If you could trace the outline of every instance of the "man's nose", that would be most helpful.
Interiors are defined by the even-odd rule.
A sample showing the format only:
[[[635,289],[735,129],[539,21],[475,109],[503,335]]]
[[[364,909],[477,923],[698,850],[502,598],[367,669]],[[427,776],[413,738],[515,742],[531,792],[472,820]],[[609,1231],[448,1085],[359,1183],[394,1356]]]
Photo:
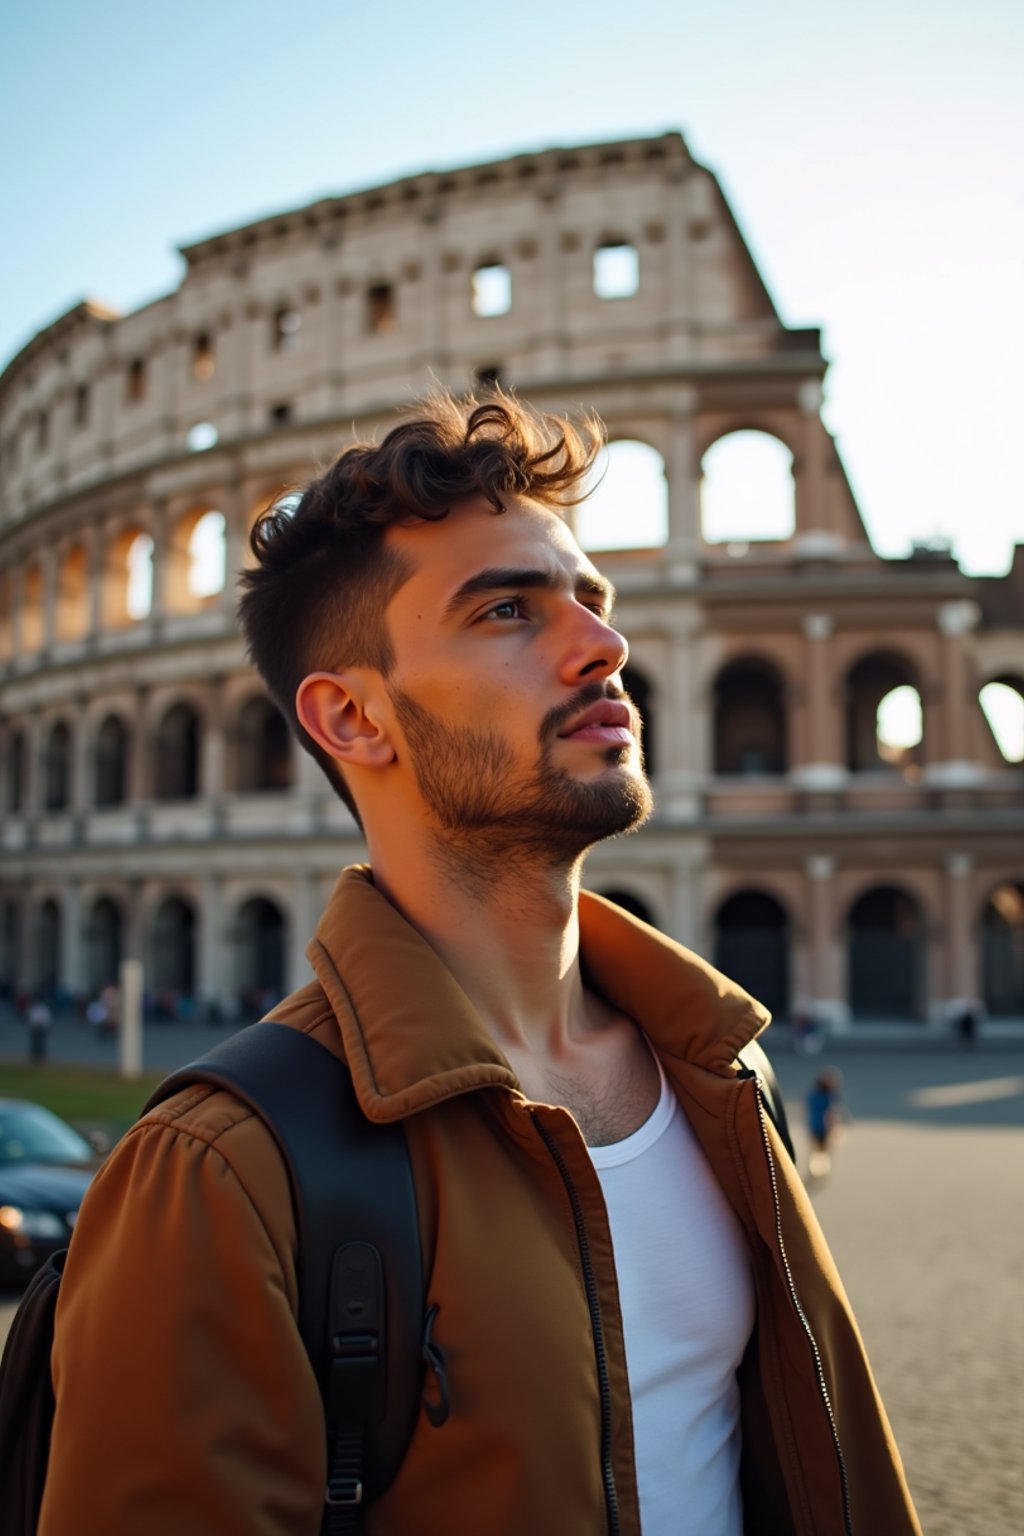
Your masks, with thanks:
[[[628,643],[616,629],[597,614],[581,605],[574,617],[573,629],[563,657],[563,677],[570,683],[601,680],[617,673],[625,666],[628,656]]]

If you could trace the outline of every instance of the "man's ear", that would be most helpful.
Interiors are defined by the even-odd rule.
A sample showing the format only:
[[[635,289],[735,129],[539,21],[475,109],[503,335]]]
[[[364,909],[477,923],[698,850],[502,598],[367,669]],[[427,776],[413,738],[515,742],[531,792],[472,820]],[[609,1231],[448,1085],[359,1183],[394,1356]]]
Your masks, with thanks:
[[[369,685],[371,677],[378,677],[367,669],[353,668],[343,673],[318,672],[307,675],[299,685],[296,694],[296,709],[299,721],[311,737],[327,752],[342,764],[354,767],[382,767],[393,761],[395,754],[386,725],[377,716]]]

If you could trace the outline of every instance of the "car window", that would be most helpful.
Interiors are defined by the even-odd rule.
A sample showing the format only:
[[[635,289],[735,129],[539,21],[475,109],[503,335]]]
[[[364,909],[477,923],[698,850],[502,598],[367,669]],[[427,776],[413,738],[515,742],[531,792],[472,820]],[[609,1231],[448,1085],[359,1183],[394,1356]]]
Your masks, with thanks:
[[[0,1109],[0,1166],[27,1161],[40,1162],[75,1162],[89,1160],[93,1154],[89,1144],[69,1126],[42,1106],[27,1105]]]

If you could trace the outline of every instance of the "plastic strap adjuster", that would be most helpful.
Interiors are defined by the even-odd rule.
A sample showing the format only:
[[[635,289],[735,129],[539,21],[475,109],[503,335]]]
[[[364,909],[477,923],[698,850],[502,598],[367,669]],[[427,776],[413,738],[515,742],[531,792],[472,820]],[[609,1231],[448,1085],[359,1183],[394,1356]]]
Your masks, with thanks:
[[[363,1485],[361,1479],[353,1476],[330,1477],[326,1486],[325,1502],[330,1507],[359,1505],[362,1501],[363,1493]]]

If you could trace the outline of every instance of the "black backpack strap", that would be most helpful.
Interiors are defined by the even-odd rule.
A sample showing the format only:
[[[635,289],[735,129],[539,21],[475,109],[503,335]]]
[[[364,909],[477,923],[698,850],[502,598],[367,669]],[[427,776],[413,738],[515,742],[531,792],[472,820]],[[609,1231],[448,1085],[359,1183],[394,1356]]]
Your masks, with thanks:
[[[45,1481],[55,1407],[51,1368],[55,1310],[67,1253],[66,1248],[51,1256],[34,1274],[22,1298],[6,1339],[0,1369],[0,1488],[2,1492],[0,1530],[13,1536],[23,1536],[36,1530]]]
[[[739,1053],[738,1058],[747,1076],[756,1076],[760,1085],[766,1109],[787,1151],[795,1163],[796,1159],[781,1089],[769,1058],[757,1040],[748,1043]]]
[[[299,1328],[322,1392],[328,1429],[329,1482],[325,1495],[325,1531],[340,1535],[354,1530],[360,1504],[384,1491],[394,1478],[410,1440],[420,1402],[424,1288],[416,1198],[402,1125],[370,1123],[359,1107],[347,1067],[324,1046],[290,1026],[265,1021],[246,1028],[164,1080],[147,1103],[145,1113],[184,1087],[204,1083],[226,1088],[262,1119],[276,1141],[289,1175],[298,1235]]]

